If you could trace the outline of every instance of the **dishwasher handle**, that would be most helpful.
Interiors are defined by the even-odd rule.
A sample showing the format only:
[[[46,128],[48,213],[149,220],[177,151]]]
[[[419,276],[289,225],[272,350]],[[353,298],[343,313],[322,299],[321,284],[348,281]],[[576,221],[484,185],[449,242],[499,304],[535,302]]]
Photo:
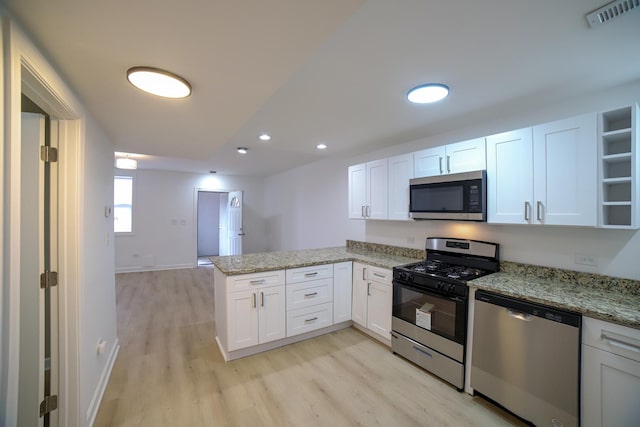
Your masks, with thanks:
[[[533,316],[529,314],[511,309],[507,308],[505,308],[506,311],[508,315],[515,318],[520,320],[529,322],[533,320]]]

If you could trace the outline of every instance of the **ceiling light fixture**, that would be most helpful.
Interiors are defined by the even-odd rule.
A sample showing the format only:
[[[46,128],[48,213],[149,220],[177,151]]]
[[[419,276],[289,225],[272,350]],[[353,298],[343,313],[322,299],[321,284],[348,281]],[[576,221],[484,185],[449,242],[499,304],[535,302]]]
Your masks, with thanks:
[[[326,149],[329,146],[325,145],[327,144],[321,143],[316,146],[317,149],[322,150]]]
[[[116,161],[116,168],[120,169],[124,169],[133,170],[137,169],[137,160],[133,159],[131,159],[127,156],[126,158],[117,158]]]
[[[248,148],[244,147],[238,147],[237,149],[238,153],[242,154],[246,154],[248,152]]]
[[[449,89],[446,85],[438,83],[428,83],[430,84],[425,84],[412,88],[407,94],[407,99],[411,102],[420,104],[437,102],[445,98],[449,93]]]
[[[190,84],[184,79],[177,75],[167,71],[151,67],[136,66],[127,70],[127,78],[130,83],[136,87],[144,91],[158,96],[170,98],[184,98],[190,95],[192,89]]]
[[[264,133],[260,135],[259,134],[259,139],[263,141],[269,141],[271,138],[272,137],[268,134]]]

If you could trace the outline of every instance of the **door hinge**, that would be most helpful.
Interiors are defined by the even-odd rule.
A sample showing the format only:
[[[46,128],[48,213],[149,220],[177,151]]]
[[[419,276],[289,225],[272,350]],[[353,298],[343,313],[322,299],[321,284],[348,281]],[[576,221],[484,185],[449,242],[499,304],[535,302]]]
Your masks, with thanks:
[[[42,161],[51,163],[52,162],[57,162],[58,158],[58,152],[57,148],[50,146],[41,146],[40,149],[40,156]]]
[[[40,285],[41,289],[57,286],[58,282],[58,273],[53,271],[46,271],[40,275]]]
[[[47,414],[57,409],[58,407],[58,397],[57,395],[54,395],[50,396],[45,396],[44,400],[41,402],[40,407],[40,417],[42,417]]]

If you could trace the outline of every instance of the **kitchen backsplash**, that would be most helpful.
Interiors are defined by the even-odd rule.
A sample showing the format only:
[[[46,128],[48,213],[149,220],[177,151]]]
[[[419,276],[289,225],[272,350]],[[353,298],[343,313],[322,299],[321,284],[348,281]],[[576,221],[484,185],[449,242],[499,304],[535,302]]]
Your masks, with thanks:
[[[394,246],[374,243],[346,240],[346,246],[348,251],[356,252],[369,251],[377,252],[389,255],[420,259],[425,259],[426,254],[424,249],[416,249]]]

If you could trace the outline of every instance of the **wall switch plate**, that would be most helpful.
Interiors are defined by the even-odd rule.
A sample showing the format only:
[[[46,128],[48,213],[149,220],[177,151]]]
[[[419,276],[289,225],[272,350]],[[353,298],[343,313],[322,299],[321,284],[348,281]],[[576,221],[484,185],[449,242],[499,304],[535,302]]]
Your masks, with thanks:
[[[596,256],[595,255],[587,254],[575,254],[575,263],[577,264],[593,266],[597,266],[598,265],[598,261]]]

